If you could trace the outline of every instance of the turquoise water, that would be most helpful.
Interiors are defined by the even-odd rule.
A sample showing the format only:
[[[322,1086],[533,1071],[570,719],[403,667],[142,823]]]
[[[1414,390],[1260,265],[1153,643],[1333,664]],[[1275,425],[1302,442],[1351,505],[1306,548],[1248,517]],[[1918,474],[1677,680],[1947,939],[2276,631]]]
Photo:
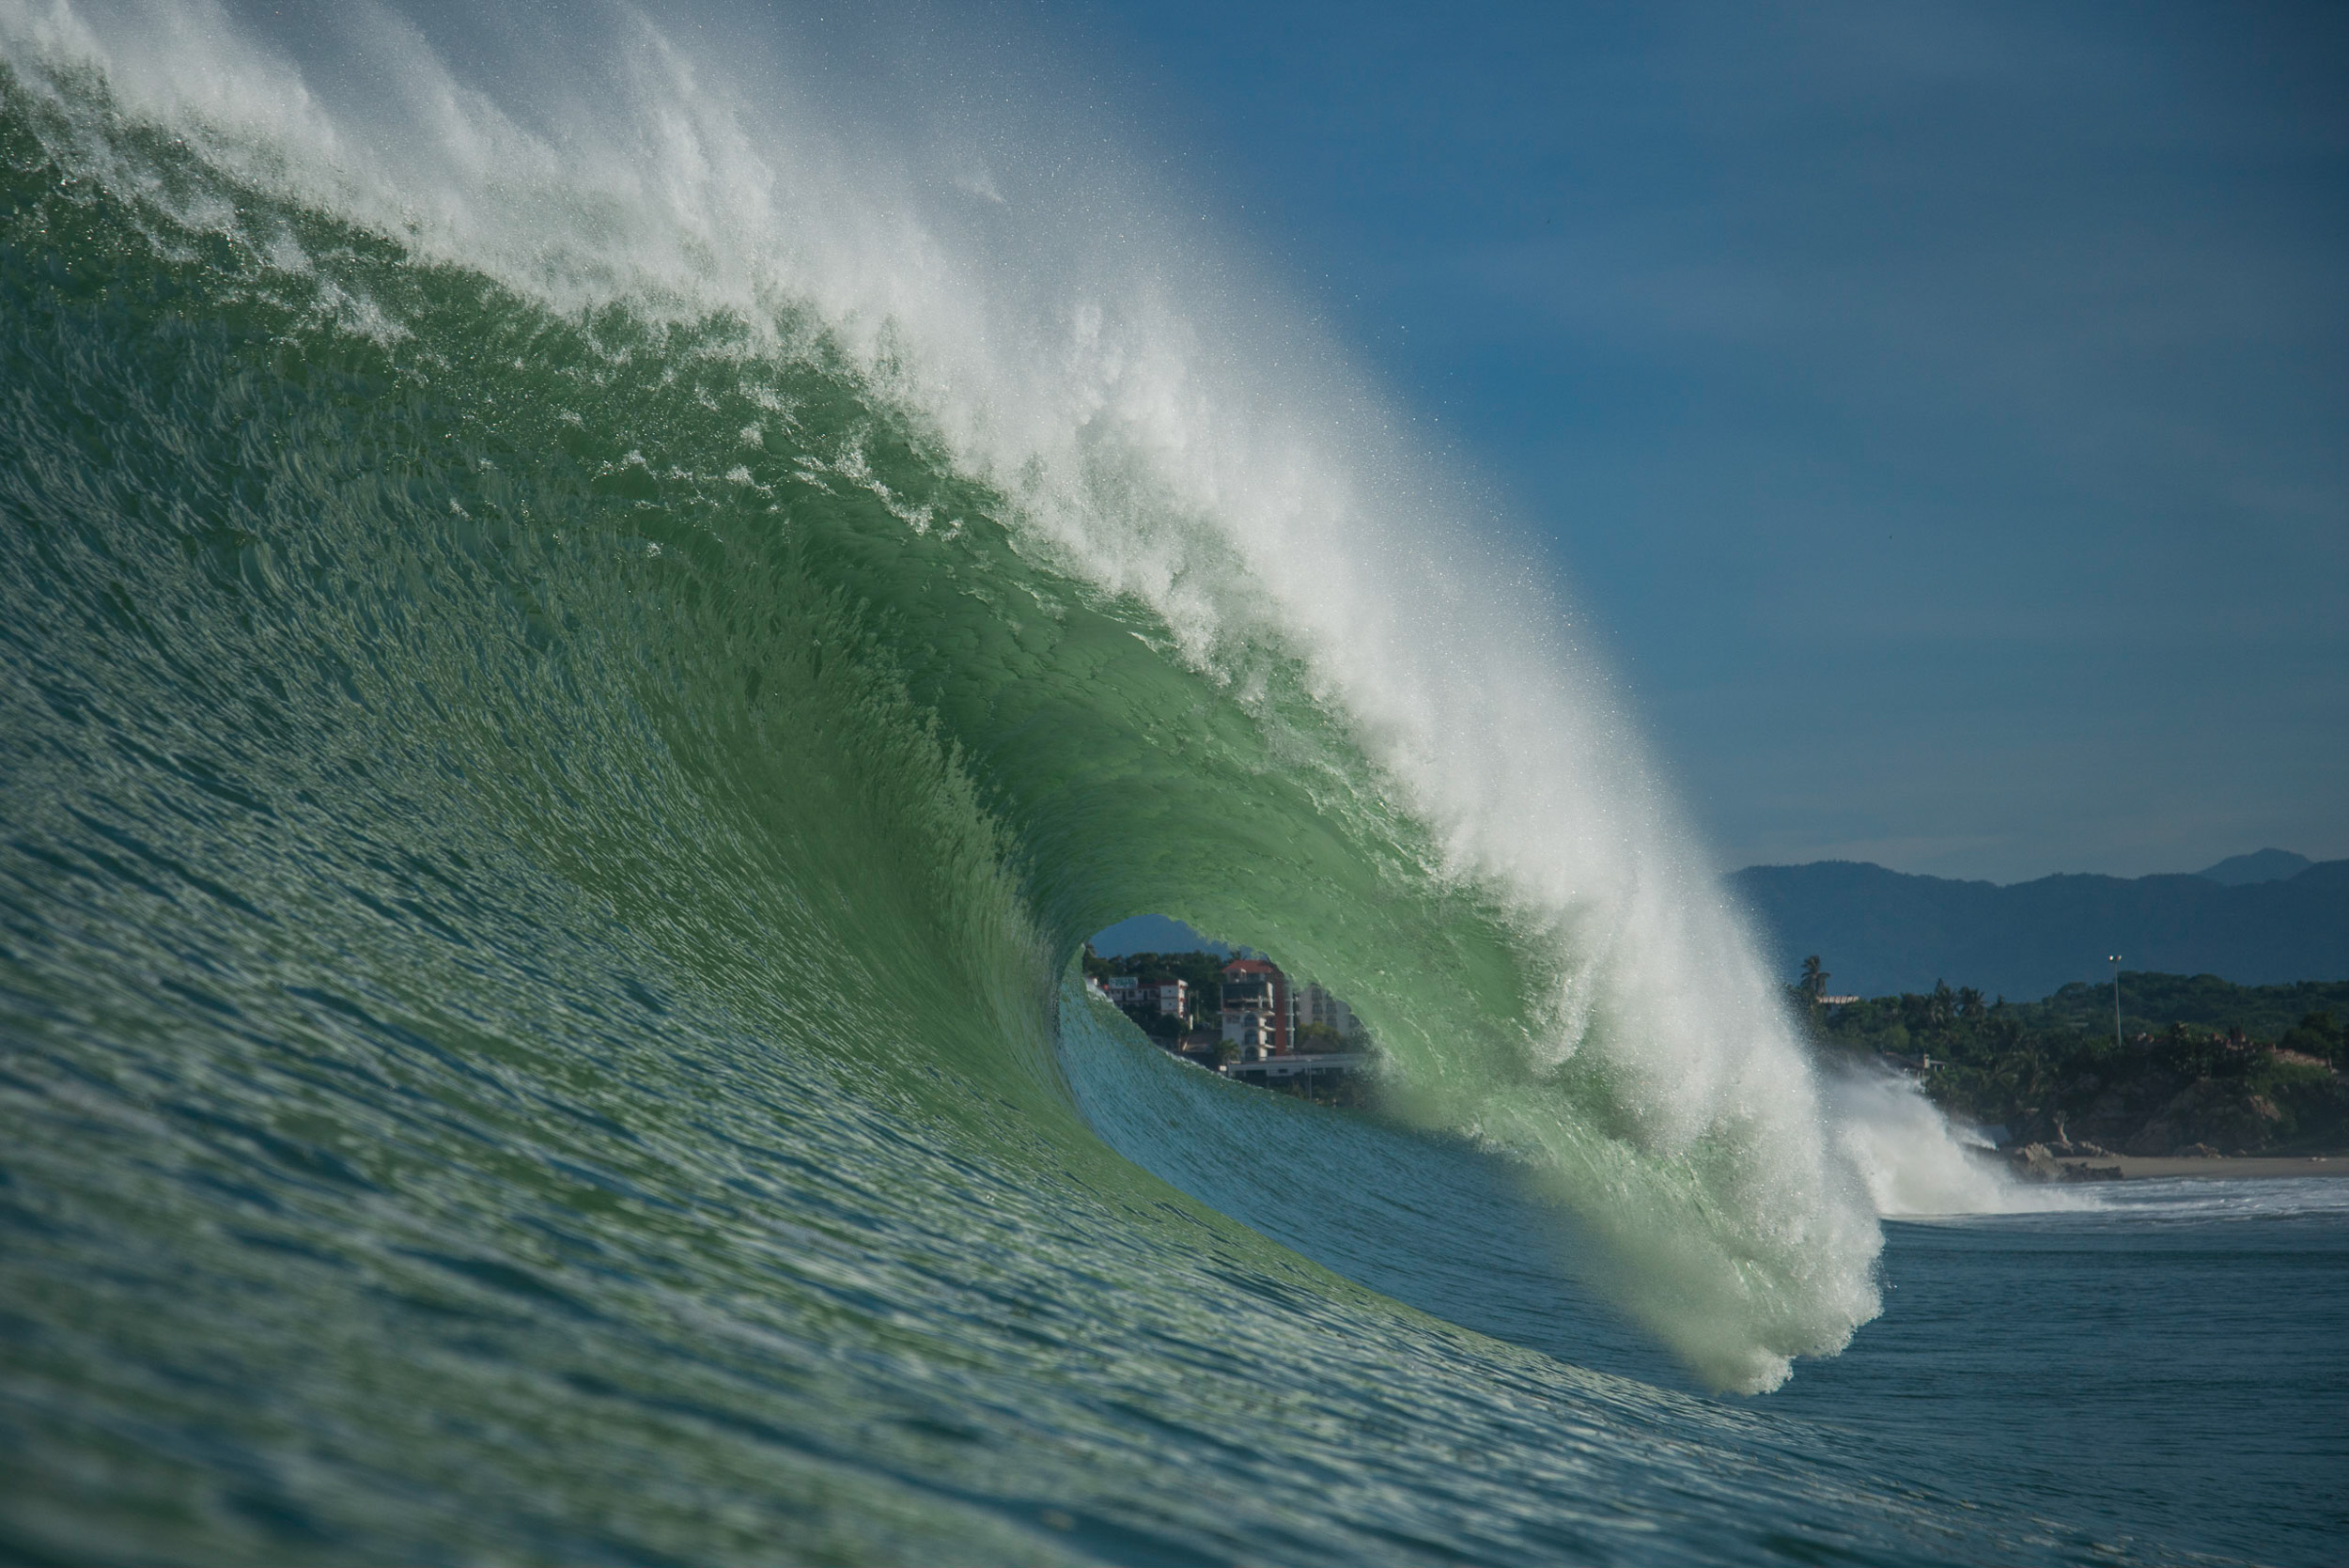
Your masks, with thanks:
[[[945,235],[809,200],[807,166],[771,165],[765,251],[666,188],[599,183],[459,93],[414,100],[506,149],[489,186],[384,155],[398,129],[307,119],[285,62],[131,8],[73,28],[0,9],[0,1553],[21,1560],[1313,1561],[2321,1560],[2337,1523],[2341,1217],[2320,1197],[2245,1220],[2166,1212],[2026,1214],[1910,1095],[1822,1081],[1586,678],[1396,502],[1305,485],[1346,454],[1130,368],[1188,337],[1087,282],[1044,368],[1014,375],[971,344],[1025,343],[1007,268],[959,272]],[[1379,1120],[1321,1110],[1181,1067],[1083,999],[1069,966],[1083,933],[1148,910],[1258,945],[1353,999],[1390,1052]],[[2079,1452],[2085,1379],[2161,1362],[2270,1444]],[[2291,1299],[2290,1326],[2259,1337],[2210,1312]],[[717,92],[649,99],[639,126],[673,132]],[[757,138],[696,131],[705,173]],[[1924,1206],[1985,1211],[1935,1225],[1882,1219]],[[2116,1317],[2115,1277],[2154,1281]],[[957,335],[986,284],[988,332]]]

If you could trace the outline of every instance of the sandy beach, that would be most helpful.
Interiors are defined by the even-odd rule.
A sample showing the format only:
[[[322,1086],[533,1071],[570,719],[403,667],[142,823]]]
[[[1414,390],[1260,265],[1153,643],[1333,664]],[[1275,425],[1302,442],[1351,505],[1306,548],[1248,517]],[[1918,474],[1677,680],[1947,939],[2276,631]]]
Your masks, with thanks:
[[[2122,1156],[2060,1157],[2058,1163],[2069,1167],[2120,1168],[2123,1179],[2171,1178],[2181,1177],[2231,1179],[2322,1176],[2349,1176],[2349,1156],[2251,1157],[2139,1157]]]

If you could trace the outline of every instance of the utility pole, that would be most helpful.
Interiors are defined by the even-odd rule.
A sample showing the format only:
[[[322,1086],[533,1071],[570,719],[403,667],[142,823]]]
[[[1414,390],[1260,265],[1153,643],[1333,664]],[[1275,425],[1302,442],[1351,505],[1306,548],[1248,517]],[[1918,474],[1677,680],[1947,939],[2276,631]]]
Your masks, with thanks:
[[[2113,967],[2113,986],[2114,990],[2116,1051],[2123,1048],[2120,977],[2117,967],[2122,955],[2112,954],[2108,960]]]

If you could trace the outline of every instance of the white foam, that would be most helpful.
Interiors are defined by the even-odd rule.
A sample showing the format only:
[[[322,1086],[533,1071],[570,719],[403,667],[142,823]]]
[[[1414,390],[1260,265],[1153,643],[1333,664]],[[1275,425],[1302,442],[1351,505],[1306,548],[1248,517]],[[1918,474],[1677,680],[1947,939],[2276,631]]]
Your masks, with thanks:
[[[210,0],[110,4],[0,0],[0,46],[33,79],[68,62],[100,70],[127,111],[169,126],[220,167],[403,239],[421,256],[474,267],[560,310],[623,297],[650,311],[733,310],[754,324],[808,305],[870,379],[925,423],[959,464],[1014,499],[1026,538],[1066,568],[1154,605],[1187,660],[1248,692],[1275,626],[1411,808],[1438,831],[1451,874],[1475,878],[1559,940],[1563,958],[1530,1048],[1535,1068],[1605,1052],[1632,1163],[1564,1194],[1593,1213],[1610,1213],[1653,1323],[1707,1375],[1731,1387],[1770,1387],[1797,1354],[1833,1351],[1875,1310],[1876,1213],[1959,1201],[1964,1158],[1920,1106],[1828,1107],[1733,908],[1687,836],[1614,689],[1544,574],[1496,550],[1482,492],[1440,460],[1345,354],[1075,111],[1054,126],[968,108],[948,81],[859,94],[825,88],[824,66],[710,16],[663,29],[632,15],[509,43],[492,67],[454,71],[420,29],[388,10],[358,9],[303,56],[246,31]],[[1702,1168],[1712,1189],[1642,1207],[1610,1193]],[[1670,1214],[1680,1231],[1642,1264],[1637,1216]]]
[[[1903,1218],[2032,1212],[2083,1206],[2082,1189],[2023,1185],[2008,1177],[1987,1156],[1988,1143],[1954,1133],[1945,1116],[1926,1099],[1913,1078],[1872,1068],[1850,1068],[1828,1075],[1838,1144],[1863,1178],[1878,1215]]]

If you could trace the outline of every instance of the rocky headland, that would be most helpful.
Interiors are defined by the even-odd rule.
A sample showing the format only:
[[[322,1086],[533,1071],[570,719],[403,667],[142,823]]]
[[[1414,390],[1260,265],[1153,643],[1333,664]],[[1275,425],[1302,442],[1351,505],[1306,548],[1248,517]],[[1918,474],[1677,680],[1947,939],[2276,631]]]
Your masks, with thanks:
[[[2306,1157],[2349,1153],[2349,1086],[2341,1071],[2349,1050],[2336,1005],[2349,1001],[2349,986],[2235,986],[2216,978],[2123,974],[2119,1029],[2115,1028],[2112,990],[2073,986],[2038,1003],[2013,1003],[1946,986],[1896,997],[1828,1001],[1824,970],[1794,988],[1794,998],[1824,1055],[1904,1070],[1952,1117],[1980,1127],[2025,1171],[2053,1179],[2112,1179],[2133,1162]]]

